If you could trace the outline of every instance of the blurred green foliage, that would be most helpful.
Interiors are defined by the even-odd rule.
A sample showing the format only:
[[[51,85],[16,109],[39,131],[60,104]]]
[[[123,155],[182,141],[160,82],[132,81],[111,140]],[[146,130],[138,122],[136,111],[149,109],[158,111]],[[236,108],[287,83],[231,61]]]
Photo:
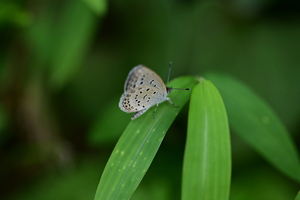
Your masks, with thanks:
[[[0,168],[0,199],[92,199],[106,162],[116,142],[130,120],[130,115],[118,110],[118,101],[123,91],[123,84],[130,69],[139,64],[144,64],[154,70],[165,80],[167,74],[169,61],[173,62],[171,78],[183,75],[201,76],[208,70],[214,70],[233,75],[244,82],[265,99],[268,104],[274,109],[299,146],[300,96],[300,2],[295,0],[263,1],[255,0],[241,1],[235,0],[227,1],[157,0],[147,1],[67,0],[63,1],[53,0],[38,1],[32,0],[1,0],[0,5],[0,152],[1,163]],[[295,198],[299,188],[298,184],[282,174],[269,164],[231,131],[232,155],[232,186],[229,199],[283,200]],[[184,108],[169,130],[154,160],[132,199],[180,199],[181,175],[183,155],[186,133],[187,112]]]

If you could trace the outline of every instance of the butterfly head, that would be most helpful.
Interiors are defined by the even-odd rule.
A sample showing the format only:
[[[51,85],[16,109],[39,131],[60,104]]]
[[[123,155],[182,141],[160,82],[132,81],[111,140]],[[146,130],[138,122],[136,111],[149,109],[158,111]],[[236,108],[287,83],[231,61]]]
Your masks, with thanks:
[[[168,94],[174,89],[171,87],[166,87],[167,91],[167,95]]]

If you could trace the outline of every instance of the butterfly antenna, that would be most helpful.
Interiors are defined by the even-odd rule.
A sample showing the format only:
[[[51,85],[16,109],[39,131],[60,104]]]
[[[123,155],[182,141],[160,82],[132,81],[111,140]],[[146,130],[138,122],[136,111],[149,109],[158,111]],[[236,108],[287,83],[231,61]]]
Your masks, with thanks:
[[[192,90],[189,88],[177,88],[167,87],[168,91],[168,94],[172,89],[183,90]],[[171,71],[172,66],[172,62],[170,62],[169,65],[169,71],[168,75],[167,84],[168,86]]]
[[[192,90],[189,88],[173,88],[171,89],[182,90]]]
[[[169,64],[169,70],[168,74],[167,85],[168,85],[171,71],[172,63],[171,61]]]

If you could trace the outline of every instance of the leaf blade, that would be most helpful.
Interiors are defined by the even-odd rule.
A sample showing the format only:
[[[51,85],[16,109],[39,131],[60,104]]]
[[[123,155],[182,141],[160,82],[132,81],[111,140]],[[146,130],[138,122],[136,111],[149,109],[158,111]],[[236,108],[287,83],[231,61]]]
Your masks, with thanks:
[[[182,199],[185,200],[207,199],[211,200],[216,199],[229,199],[231,164],[230,140],[228,122],[226,112],[222,99],[218,91],[210,81],[202,80],[201,83],[194,87],[191,95],[188,126],[188,133],[184,158],[182,190]]]
[[[230,125],[235,132],[279,170],[291,178],[299,182],[300,182],[300,168],[299,157],[295,146],[286,128],[272,109],[257,95],[249,88],[232,77],[222,74],[214,73],[210,73],[205,76],[206,77],[214,82],[220,91],[224,100],[227,110]]]

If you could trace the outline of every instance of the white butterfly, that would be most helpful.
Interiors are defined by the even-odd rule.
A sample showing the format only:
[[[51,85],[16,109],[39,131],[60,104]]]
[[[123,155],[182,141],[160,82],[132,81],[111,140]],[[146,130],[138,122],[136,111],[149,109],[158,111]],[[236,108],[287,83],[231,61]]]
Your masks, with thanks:
[[[171,87],[166,87],[166,86],[160,76],[150,69],[142,65],[138,65],[131,70],[125,82],[123,95],[121,97],[119,104],[120,109],[127,113],[137,112],[131,117],[132,120],[138,117],[147,111],[151,107],[154,105],[158,105],[166,100],[173,104],[169,97],[167,96],[173,88]],[[170,70],[171,68],[171,62],[170,64]],[[183,89],[186,90],[191,90],[189,89]]]

